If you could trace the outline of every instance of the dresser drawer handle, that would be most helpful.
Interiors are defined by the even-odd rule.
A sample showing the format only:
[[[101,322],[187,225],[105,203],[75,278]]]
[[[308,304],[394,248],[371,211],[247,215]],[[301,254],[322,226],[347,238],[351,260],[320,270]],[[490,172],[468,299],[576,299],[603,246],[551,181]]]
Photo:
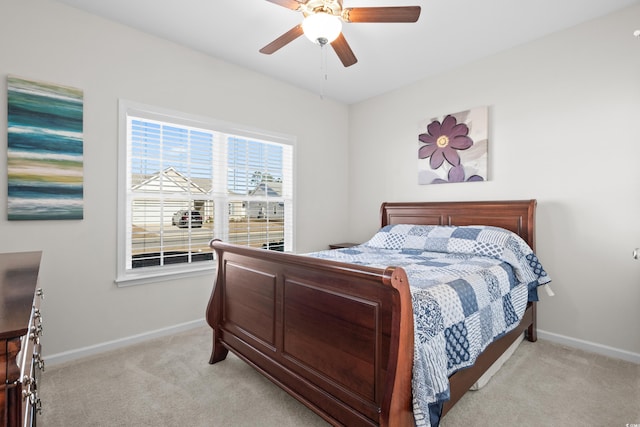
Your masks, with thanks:
[[[23,390],[22,392],[23,400],[29,400],[29,403],[33,405],[35,397],[34,392],[33,393],[30,389],[28,390]]]
[[[37,396],[36,395],[35,408],[35,409],[38,415],[42,415],[42,403],[41,399]]]
[[[30,335],[29,335],[31,339],[34,339],[43,335],[43,329],[42,325],[38,325],[36,326],[32,326],[30,330]]]
[[[41,354],[37,354],[36,356],[35,354],[34,360],[37,366],[40,370],[41,372],[45,372],[45,363],[44,359],[39,355]]]
[[[23,390],[22,394],[24,400],[28,400],[28,404],[34,407],[34,408],[39,415],[43,414],[42,413],[42,403],[37,391],[31,391]]]

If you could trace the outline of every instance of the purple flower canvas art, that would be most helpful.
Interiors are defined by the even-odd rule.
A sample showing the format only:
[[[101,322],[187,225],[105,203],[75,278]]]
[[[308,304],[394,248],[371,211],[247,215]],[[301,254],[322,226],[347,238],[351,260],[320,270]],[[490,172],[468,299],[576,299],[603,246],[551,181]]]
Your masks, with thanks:
[[[431,184],[482,181],[487,181],[488,122],[488,107],[480,107],[461,112],[427,120],[420,124],[418,140],[419,144],[418,153],[418,184]]]

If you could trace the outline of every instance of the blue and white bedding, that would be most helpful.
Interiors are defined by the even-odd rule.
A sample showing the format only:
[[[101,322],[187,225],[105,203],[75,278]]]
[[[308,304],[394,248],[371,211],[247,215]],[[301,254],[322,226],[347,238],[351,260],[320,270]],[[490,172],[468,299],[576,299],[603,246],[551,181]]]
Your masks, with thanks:
[[[473,365],[478,355],[492,342],[516,327],[522,318],[527,302],[537,300],[537,287],[549,283],[550,279],[530,247],[516,234],[504,229],[490,226],[436,226],[399,224],[384,227],[366,243],[350,248],[318,252],[309,255],[326,259],[381,268],[396,266],[404,268],[409,278],[413,305],[415,338],[413,376],[413,397],[414,415],[417,426],[437,426],[442,405],[449,397],[449,376],[459,369]]]

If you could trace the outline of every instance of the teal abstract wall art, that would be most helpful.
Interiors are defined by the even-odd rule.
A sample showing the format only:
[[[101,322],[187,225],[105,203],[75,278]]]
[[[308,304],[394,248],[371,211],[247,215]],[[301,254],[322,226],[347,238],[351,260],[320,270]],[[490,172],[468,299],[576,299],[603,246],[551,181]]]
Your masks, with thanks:
[[[8,210],[8,220],[58,220],[83,218],[83,92],[79,89],[52,84],[22,79],[14,76],[7,77],[8,116]]]

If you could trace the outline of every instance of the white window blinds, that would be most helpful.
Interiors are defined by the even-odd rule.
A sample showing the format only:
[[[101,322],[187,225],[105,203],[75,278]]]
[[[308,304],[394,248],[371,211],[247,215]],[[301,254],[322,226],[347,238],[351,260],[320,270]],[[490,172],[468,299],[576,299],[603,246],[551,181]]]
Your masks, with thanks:
[[[285,223],[290,222],[291,218],[286,218],[286,213],[291,211],[291,179],[284,179],[290,173],[290,164],[284,160],[292,157],[291,146],[276,144],[236,137],[228,137],[228,154],[229,214],[229,242],[275,250],[289,250],[285,242],[292,239],[285,239]]]
[[[126,102],[121,104],[121,116],[126,125],[121,170],[122,180],[120,201],[122,205],[119,226],[121,236],[118,281],[125,282],[146,277],[213,267],[213,255],[207,243],[214,237],[233,243],[271,250],[291,250],[293,223],[293,139],[265,134],[182,115],[130,107]]]

